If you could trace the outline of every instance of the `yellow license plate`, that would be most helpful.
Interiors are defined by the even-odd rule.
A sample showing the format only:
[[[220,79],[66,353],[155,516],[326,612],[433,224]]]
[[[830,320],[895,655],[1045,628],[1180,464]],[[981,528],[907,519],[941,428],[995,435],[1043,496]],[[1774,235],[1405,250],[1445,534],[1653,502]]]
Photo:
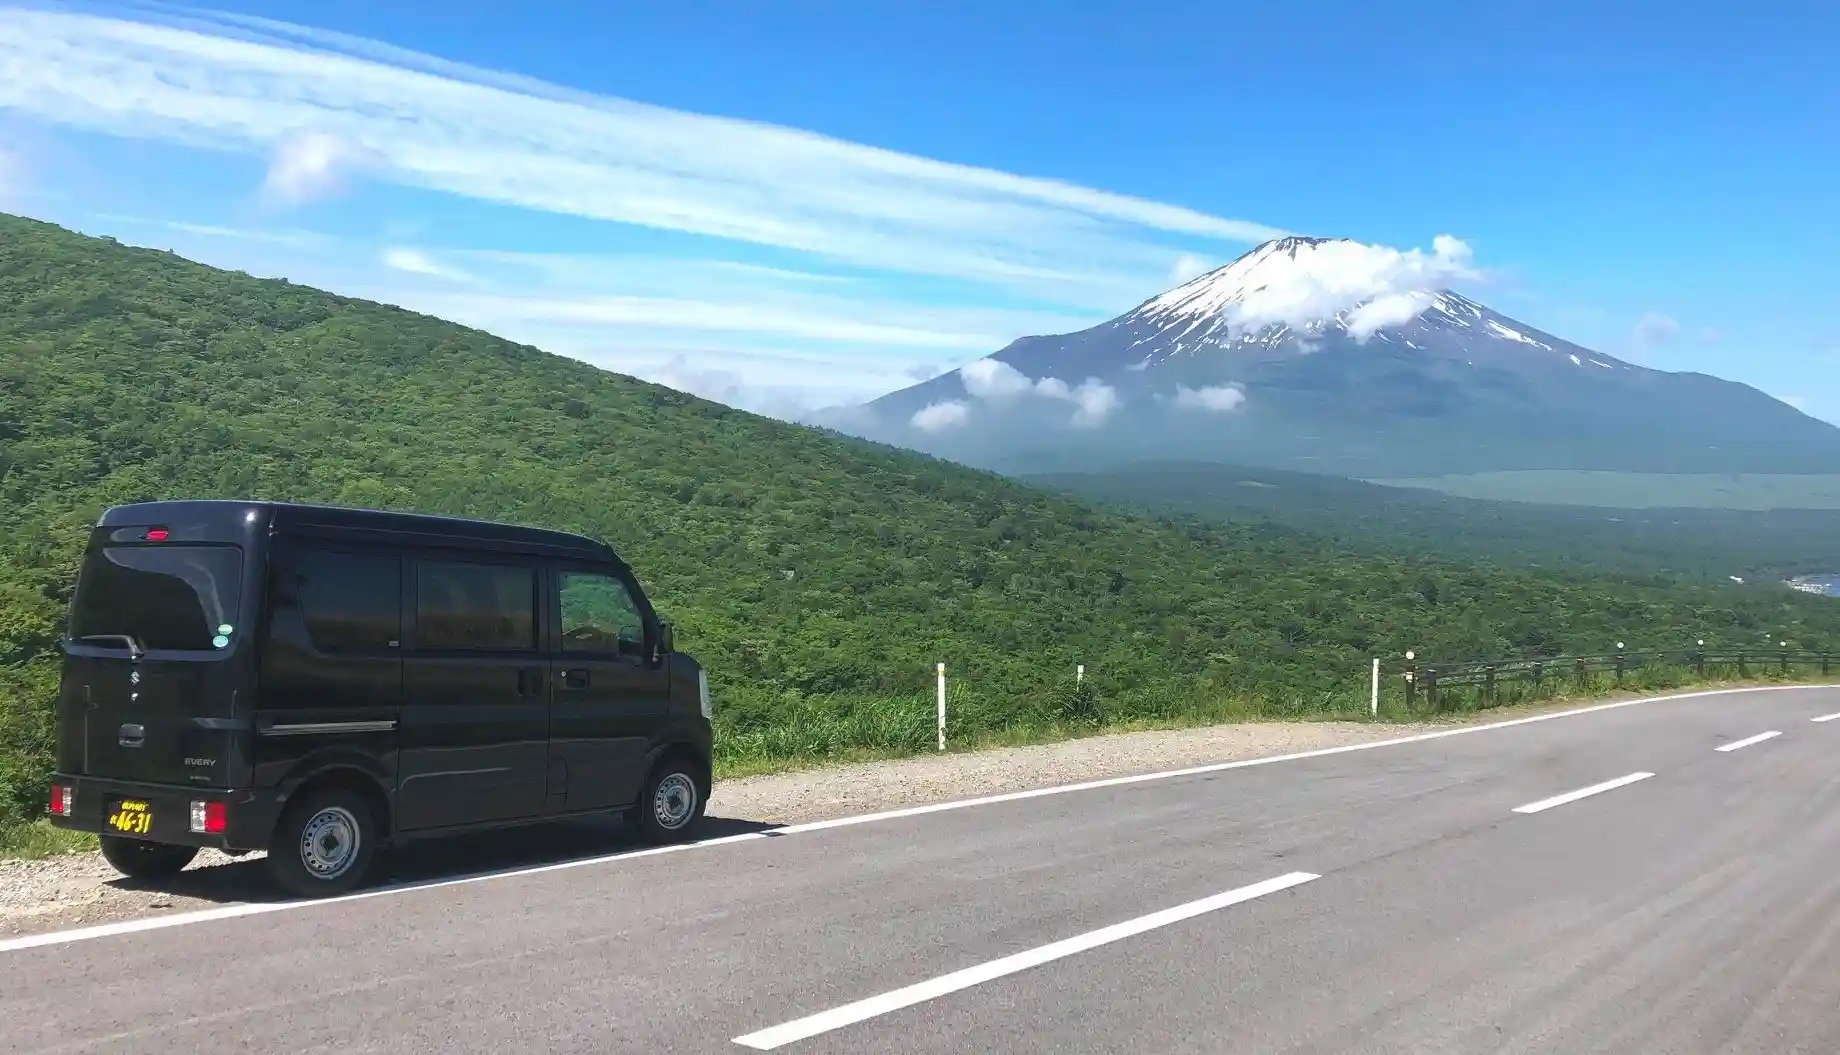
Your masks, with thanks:
[[[153,815],[147,802],[132,800],[123,800],[118,804],[117,809],[108,816],[107,823],[110,828],[128,834],[144,835],[150,832]]]

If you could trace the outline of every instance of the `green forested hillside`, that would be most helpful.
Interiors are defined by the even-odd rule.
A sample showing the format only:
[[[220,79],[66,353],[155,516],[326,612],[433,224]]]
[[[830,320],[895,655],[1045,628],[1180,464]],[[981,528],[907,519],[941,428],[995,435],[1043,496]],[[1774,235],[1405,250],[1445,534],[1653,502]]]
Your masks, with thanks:
[[[1402,552],[1490,561],[1509,566],[1674,575],[1701,579],[1775,581],[1801,574],[1840,571],[1840,510],[1820,508],[1742,509],[1696,508],[1615,508],[1542,504],[1461,497],[1418,488],[1382,486],[1338,477],[1210,463],[1163,462],[1101,472],[1041,474],[1023,479],[1097,501],[1157,512],[1302,528],[1329,538],[1354,553]]]
[[[1320,711],[1340,693],[1358,699],[1367,656],[1401,652],[1469,656],[1680,640],[1691,633],[1757,640],[1763,632],[1840,643],[1840,604],[1781,592],[1485,571],[1421,560],[1341,557],[1332,546],[1271,528],[1167,523],[1112,514],[998,477],[749,415],[417,314],[233,273],[16,218],[0,217],[0,752],[0,781],[14,817],[37,808],[47,764],[56,636],[85,528],[108,503],[176,496],[255,496],[479,515],[596,533],[624,551],[688,648],[710,666],[723,752],[831,752],[862,745],[873,709],[924,696],[934,661],[948,661],[965,696],[955,712],[973,726],[1029,721],[1063,704],[1073,664],[1085,663],[1106,715],[1161,714],[1177,697],[1231,696],[1275,712]],[[912,708],[916,735],[931,722],[925,705]]]

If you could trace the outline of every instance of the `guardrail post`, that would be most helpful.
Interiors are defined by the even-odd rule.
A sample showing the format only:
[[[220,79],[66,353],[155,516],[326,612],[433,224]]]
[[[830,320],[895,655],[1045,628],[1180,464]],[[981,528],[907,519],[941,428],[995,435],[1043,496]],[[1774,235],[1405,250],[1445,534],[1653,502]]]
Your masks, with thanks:
[[[1370,716],[1377,718],[1381,683],[1381,660],[1376,656],[1372,661],[1370,712]]]
[[[1625,666],[1625,656],[1620,650],[1615,657],[1614,669],[1615,673],[1615,679],[1618,684],[1622,683]]]
[[[943,752],[946,748],[946,718],[947,696],[946,665],[942,662],[937,664],[937,707],[936,711],[937,729],[937,750]]]
[[[1780,655],[1780,673],[1787,674],[1789,670],[1789,653],[1785,648]]]
[[[1693,654],[1693,662],[1697,676],[1704,678],[1706,671],[1706,664],[1705,653],[1703,649],[1697,649]]]
[[[1823,677],[1829,676],[1830,670],[1830,655],[1824,652],[1821,657],[1821,673]]]
[[[1496,675],[1497,667],[1491,664],[1485,668],[1485,693],[1490,703],[1494,704],[1498,700]]]
[[[1438,707],[1438,699],[1437,672],[1435,668],[1425,668],[1425,689],[1427,704],[1430,709],[1435,712]]]
[[[1581,690],[1585,687],[1587,674],[1586,667],[1586,661],[1582,658],[1576,658],[1574,661],[1574,668],[1575,688]]]
[[[1542,694],[1543,685],[1544,661],[1536,661],[1533,665],[1532,670],[1533,680],[1536,687],[1536,695]]]

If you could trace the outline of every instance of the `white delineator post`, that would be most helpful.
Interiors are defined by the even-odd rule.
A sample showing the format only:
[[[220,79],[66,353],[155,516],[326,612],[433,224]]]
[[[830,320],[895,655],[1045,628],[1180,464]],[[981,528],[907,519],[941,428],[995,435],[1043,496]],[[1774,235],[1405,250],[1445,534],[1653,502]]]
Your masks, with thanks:
[[[947,696],[946,673],[946,665],[940,662],[937,666],[937,750],[943,752],[946,747],[946,700]]]
[[[1084,669],[1084,665],[1081,664],[1076,666],[1076,685],[1083,683]]]
[[[1372,662],[1371,698],[1370,703],[1370,713],[1373,717],[1377,717],[1380,688],[1381,668],[1381,660],[1377,657]]]

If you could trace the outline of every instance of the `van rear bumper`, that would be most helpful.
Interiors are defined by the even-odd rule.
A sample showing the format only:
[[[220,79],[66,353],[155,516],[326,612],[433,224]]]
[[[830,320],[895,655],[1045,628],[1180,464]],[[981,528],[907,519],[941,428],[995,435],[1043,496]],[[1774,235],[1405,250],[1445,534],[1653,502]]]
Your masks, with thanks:
[[[115,780],[57,773],[51,777],[52,785],[72,788],[70,815],[50,814],[49,819],[54,827],[106,835],[122,835],[158,843],[189,845],[233,851],[267,850],[280,808],[271,796],[252,790],[230,790]],[[148,833],[132,835],[109,826],[108,819],[123,799],[145,804],[152,817]],[[224,803],[226,825],[222,834],[191,831],[191,805],[199,801]]]

